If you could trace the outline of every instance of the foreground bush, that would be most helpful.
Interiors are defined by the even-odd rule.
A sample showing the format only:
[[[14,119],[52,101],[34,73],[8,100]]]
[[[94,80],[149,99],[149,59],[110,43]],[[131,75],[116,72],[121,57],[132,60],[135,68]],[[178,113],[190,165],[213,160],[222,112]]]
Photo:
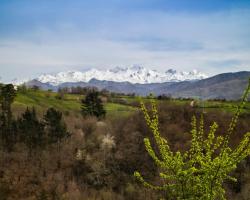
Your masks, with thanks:
[[[142,182],[145,186],[153,189],[166,191],[165,199],[215,200],[213,199],[225,199],[225,190],[223,186],[223,182],[228,179],[235,181],[238,181],[236,179],[230,176],[230,172],[236,169],[238,164],[250,154],[250,132],[246,133],[243,138],[235,149],[231,149],[229,146],[229,141],[230,137],[234,131],[241,111],[247,100],[250,89],[250,78],[249,80],[249,84],[243,96],[242,101],[230,123],[227,133],[223,136],[214,136],[218,126],[216,122],[211,125],[208,134],[205,135],[203,117],[201,117],[198,129],[197,126],[197,121],[194,116],[192,120],[192,128],[191,133],[192,137],[190,149],[182,154],[180,151],[175,152],[171,151],[167,140],[160,135],[159,128],[158,114],[157,112],[156,103],[152,100],[152,117],[142,102],[141,107],[146,121],[148,125],[153,133],[155,142],[158,148],[157,151],[154,150],[148,137],[144,139],[145,146],[148,153],[151,156],[161,172],[159,174],[163,182],[162,186],[156,186],[145,181],[141,174],[137,170],[134,174],[136,178]]]

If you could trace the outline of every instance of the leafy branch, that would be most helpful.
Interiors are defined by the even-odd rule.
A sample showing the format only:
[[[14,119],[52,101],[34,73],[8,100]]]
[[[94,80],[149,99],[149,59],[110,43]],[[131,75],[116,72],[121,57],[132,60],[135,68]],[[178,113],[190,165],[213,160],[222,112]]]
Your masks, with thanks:
[[[238,181],[229,175],[232,171],[236,169],[238,164],[248,156],[250,155],[250,132],[246,133],[243,138],[235,149],[231,149],[229,146],[229,140],[235,129],[240,115],[246,103],[250,90],[250,79],[247,87],[242,97],[242,100],[235,113],[225,136],[216,136],[216,132],[218,128],[218,124],[215,121],[210,127],[209,132],[205,135],[204,128],[204,121],[202,115],[198,124],[196,117],[194,116],[191,123],[192,127],[190,132],[192,137],[190,149],[182,154],[180,151],[175,152],[171,151],[167,140],[160,135],[159,128],[158,113],[155,100],[151,100],[151,115],[149,112],[143,102],[141,102],[141,109],[144,114],[145,119],[148,126],[152,131],[159,153],[156,153],[152,146],[149,138],[144,138],[145,148],[160,170],[159,176],[163,181],[163,185],[154,185],[146,181],[137,170],[133,175],[145,186],[155,190],[160,190],[167,191],[171,199],[209,200],[220,199],[225,199],[225,190],[223,187],[223,182],[227,179]]]

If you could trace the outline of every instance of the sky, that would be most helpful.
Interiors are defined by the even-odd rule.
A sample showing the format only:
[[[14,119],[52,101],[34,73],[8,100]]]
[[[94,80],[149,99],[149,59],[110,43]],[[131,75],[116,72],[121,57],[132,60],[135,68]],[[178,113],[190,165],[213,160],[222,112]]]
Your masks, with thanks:
[[[246,70],[250,71],[250,0],[41,0],[0,0],[0,81],[9,81],[15,79],[32,78],[44,73],[55,73],[60,71],[77,70],[83,71],[91,68],[106,69],[121,66],[141,65],[145,67],[163,72],[170,68],[183,71],[188,71],[196,69],[209,75],[221,73]]]

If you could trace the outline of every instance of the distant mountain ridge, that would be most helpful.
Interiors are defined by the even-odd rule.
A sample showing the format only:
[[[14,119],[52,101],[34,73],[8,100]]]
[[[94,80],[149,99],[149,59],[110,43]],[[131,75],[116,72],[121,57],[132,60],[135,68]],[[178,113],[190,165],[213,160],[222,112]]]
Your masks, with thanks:
[[[37,80],[43,83],[48,83],[55,86],[68,82],[76,83],[77,82],[88,82],[92,79],[120,82],[129,82],[134,84],[138,83],[142,84],[151,83],[176,82],[188,80],[198,80],[203,79],[209,77],[202,73],[195,70],[188,72],[180,72],[169,68],[166,72],[162,73],[155,70],[151,70],[140,66],[134,66],[132,67],[118,67],[111,69],[104,70],[94,69],[89,70],[85,72],[75,71],[60,72],[54,75],[50,74],[45,74],[38,77]]]
[[[55,91],[60,88],[67,87],[95,87],[101,90],[104,89],[108,90],[112,92],[125,93],[133,93],[144,96],[150,93],[157,95],[163,94],[167,94],[176,97],[187,97],[207,99],[223,99],[234,100],[240,98],[247,84],[250,77],[250,71],[242,71],[240,72],[219,74],[212,77],[207,78],[199,80],[188,80],[175,82],[175,81],[156,83],[132,83],[127,81],[121,82],[102,80],[100,80],[93,78],[87,82],[64,82],[60,84],[56,85],[51,84],[46,82],[44,83],[35,79],[24,83],[28,86],[33,86],[35,85],[41,88],[46,90],[51,89]]]

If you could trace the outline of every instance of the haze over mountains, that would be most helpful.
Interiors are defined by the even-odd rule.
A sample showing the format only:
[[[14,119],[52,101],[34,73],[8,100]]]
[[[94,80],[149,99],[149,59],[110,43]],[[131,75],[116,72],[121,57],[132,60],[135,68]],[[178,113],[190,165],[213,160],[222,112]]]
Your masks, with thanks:
[[[114,92],[123,93],[134,93],[138,95],[148,95],[150,92],[156,95],[165,94],[175,97],[192,97],[206,99],[212,99],[216,98],[223,99],[239,99],[245,87],[250,76],[250,72],[245,71],[232,73],[225,73],[210,77],[196,70],[189,72],[179,72],[173,69],[170,69],[162,73],[139,66],[128,67],[118,67],[107,70],[92,69],[84,72],[74,71],[60,72],[56,74],[46,74],[42,75],[37,78],[24,82],[28,86],[38,86],[42,89],[51,89],[55,91],[59,88],[66,87],[95,87],[101,90],[104,89]],[[23,83],[17,81],[18,84]]]

